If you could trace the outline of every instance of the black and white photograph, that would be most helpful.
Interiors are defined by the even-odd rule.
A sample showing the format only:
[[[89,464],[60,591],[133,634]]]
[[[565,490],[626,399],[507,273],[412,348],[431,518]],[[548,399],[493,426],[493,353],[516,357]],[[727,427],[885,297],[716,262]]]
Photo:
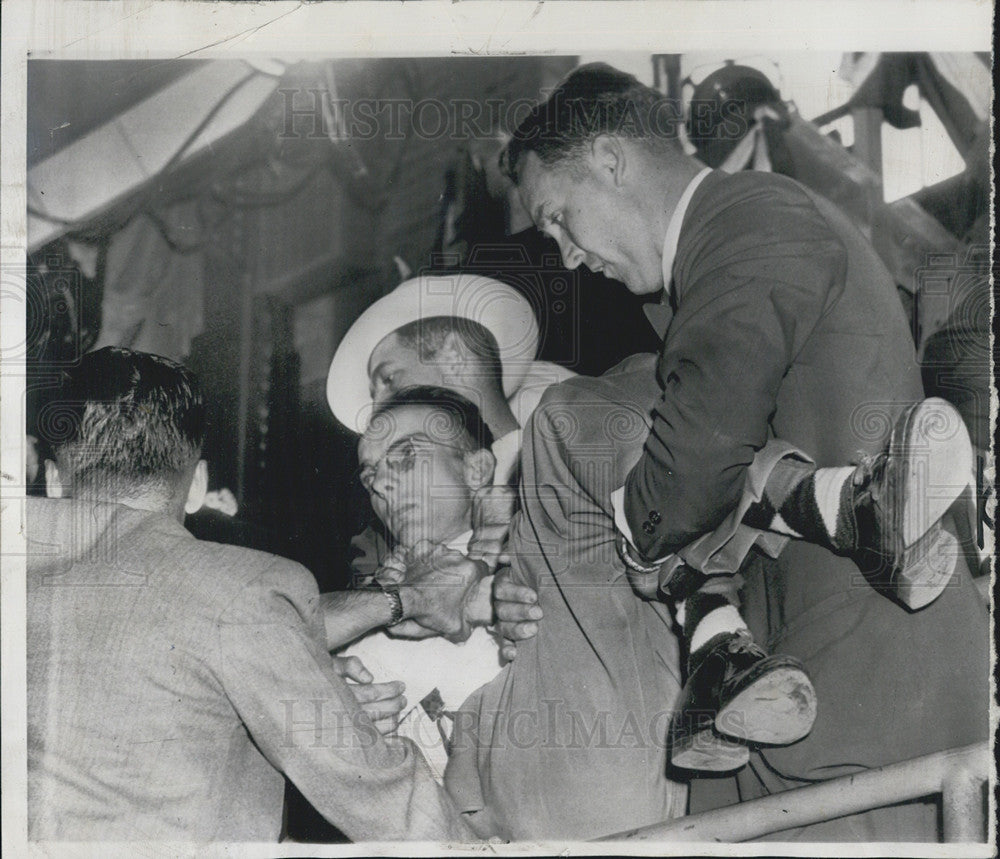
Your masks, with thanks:
[[[660,855],[995,856],[993,568],[995,517],[991,8],[972,2],[324,3],[44,3],[4,2],[2,339],[4,847],[19,856]]]

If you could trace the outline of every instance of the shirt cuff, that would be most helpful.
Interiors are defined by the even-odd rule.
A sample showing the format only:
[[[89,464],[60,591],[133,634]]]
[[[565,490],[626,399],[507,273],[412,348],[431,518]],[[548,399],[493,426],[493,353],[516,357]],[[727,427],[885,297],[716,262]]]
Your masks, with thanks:
[[[616,530],[623,535],[629,546],[639,558],[643,557],[641,552],[636,546],[625,513],[625,486],[623,486],[611,493],[610,499],[613,511]],[[661,565],[671,558],[674,553],[670,553],[660,559],[650,562],[651,565]]]

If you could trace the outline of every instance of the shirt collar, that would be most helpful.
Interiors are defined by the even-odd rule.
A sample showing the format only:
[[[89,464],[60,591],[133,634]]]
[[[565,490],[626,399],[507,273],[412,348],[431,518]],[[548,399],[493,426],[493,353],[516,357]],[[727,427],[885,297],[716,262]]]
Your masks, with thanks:
[[[504,485],[512,482],[518,465],[522,438],[522,431],[518,429],[510,432],[499,439],[495,440],[492,446],[492,452],[496,461],[494,480],[494,485]]]
[[[669,221],[663,246],[662,265],[664,287],[668,294],[671,288],[673,263],[675,259],[681,229],[686,210],[697,188],[707,175],[712,172],[711,168],[706,167],[697,174],[689,183],[685,189]]]
[[[470,529],[447,543],[446,546],[449,550],[460,552],[464,554],[468,552],[468,547],[473,535],[473,530]]]

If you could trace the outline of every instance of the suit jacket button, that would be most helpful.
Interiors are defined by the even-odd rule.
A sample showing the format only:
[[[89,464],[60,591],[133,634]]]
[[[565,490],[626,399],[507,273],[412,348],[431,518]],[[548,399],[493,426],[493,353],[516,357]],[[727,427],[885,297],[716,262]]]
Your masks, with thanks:
[[[652,523],[648,521],[643,522],[642,526],[643,530],[646,534],[652,534],[655,529]]]
[[[661,520],[661,516],[658,512],[654,510],[649,512],[648,519],[654,524],[659,524]]]

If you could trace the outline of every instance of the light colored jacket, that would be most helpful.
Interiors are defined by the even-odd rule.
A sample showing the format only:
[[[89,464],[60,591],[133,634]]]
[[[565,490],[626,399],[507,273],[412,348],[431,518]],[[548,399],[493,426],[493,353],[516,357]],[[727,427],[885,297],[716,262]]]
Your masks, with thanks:
[[[318,593],[313,577],[302,566],[264,553],[195,540],[175,519],[115,505],[96,505],[70,500],[28,499],[27,524],[28,815],[31,840],[116,840],[275,841],[280,833],[285,773],[315,808],[351,839],[468,839],[468,831],[410,743],[383,740],[339,676],[323,646],[322,621],[315,610]]]

